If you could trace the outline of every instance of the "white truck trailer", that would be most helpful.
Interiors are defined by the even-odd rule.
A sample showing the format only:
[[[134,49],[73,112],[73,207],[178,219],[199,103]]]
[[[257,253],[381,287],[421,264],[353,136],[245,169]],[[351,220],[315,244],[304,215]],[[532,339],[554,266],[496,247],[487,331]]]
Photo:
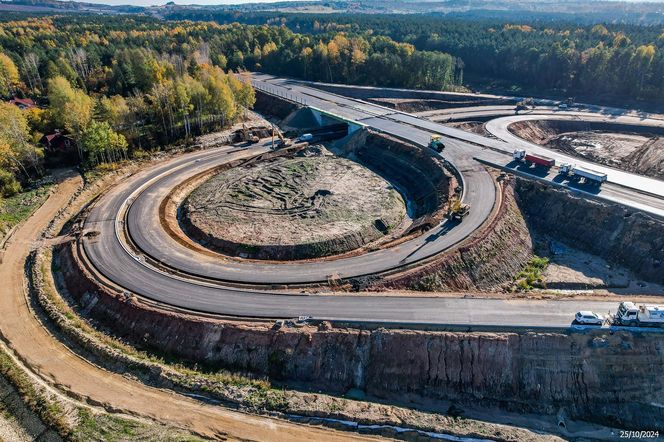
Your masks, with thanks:
[[[566,175],[572,180],[579,180],[582,178],[588,183],[599,185],[607,180],[607,175],[601,172],[594,171],[589,169],[583,168],[579,166],[567,164],[562,164],[559,169],[559,172],[564,175]]]
[[[621,302],[614,318],[614,323],[617,325],[643,327],[664,327],[664,305],[637,305],[632,302]]]

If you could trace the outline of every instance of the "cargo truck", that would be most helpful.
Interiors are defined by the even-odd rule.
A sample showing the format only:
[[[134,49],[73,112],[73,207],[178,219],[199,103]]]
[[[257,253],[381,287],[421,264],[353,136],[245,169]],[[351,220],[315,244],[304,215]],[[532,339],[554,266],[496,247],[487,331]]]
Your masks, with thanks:
[[[608,179],[606,174],[577,166],[568,164],[562,164],[559,170],[561,174],[566,175],[572,180],[579,181],[582,179],[587,183],[590,184],[600,185]]]
[[[549,168],[555,166],[555,160],[544,156],[530,154],[523,150],[515,150],[513,153],[513,159],[517,161],[522,161],[529,165],[540,166],[545,168]]]
[[[632,302],[621,302],[613,321],[615,325],[645,327],[664,327],[664,305],[636,305]]]

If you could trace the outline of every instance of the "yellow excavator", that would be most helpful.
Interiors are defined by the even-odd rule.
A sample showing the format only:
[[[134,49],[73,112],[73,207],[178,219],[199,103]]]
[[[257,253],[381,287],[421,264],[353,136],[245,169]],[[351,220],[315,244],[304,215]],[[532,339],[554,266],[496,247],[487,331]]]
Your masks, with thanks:
[[[458,197],[454,196],[450,202],[447,215],[448,219],[453,220],[461,221],[465,216],[469,214],[470,210],[470,205],[461,203],[460,199]]]
[[[284,137],[280,130],[273,125],[272,128],[272,144],[273,148],[281,148],[288,147],[292,145],[292,141],[289,139]],[[274,138],[275,134],[279,139],[275,147],[275,145]]]

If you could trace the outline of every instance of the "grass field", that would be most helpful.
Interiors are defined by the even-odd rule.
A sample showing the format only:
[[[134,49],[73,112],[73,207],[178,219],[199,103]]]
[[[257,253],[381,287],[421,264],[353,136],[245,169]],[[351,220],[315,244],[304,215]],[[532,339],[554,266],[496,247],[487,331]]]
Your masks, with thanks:
[[[38,188],[22,192],[10,198],[5,198],[0,200],[0,240],[2,240],[9,231],[15,226],[30,216],[47,198],[50,192],[51,185],[45,185]]]

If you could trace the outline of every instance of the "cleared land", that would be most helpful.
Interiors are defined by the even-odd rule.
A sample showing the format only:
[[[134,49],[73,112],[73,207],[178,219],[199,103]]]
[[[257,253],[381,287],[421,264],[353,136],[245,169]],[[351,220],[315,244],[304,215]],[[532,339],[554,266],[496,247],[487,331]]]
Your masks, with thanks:
[[[400,225],[406,214],[405,204],[399,193],[389,182],[353,161],[328,155],[317,155],[275,159],[221,172],[193,191],[183,204],[184,223],[189,233],[203,243],[227,253],[266,259],[295,259],[330,255],[349,251],[377,240]]]
[[[660,179],[664,178],[664,138],[653,134],[590,130],[569,130],[574,123],[543,120],[539,121],[523,121],[510,125],[510,129],[514,134],[527,140],[555,150],[587,159],[602,164]]]

